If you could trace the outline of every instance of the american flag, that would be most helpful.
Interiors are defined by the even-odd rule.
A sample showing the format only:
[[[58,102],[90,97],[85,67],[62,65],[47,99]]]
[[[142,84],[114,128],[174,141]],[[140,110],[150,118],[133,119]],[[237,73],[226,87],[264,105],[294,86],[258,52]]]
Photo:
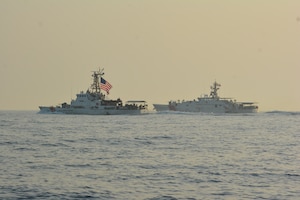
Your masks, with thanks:
[[[109,91],[112,87],[112,85],[104,79],[101,77],[100,86],[101,89],[107,92],[108,95],[109,93]]]

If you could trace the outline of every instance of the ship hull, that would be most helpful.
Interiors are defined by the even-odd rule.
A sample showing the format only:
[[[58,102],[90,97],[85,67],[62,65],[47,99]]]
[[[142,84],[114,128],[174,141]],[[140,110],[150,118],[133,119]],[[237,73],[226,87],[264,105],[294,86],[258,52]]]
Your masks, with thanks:
[[[210,101],[209,100],[204,102],[196,101],[189,101],[177,103],[175,102],[171,102],[168,104],[153,104],[155,110],[159,112],[169,110],[169,111],[190,112],[214,113],[257,113],[259,107],[250,105],[245,105],[241,102],[240,104],[227,101],[220,101],[216,100]]]
[[[112,108],[70,108],[52,107],[51,105],[50,107],[44,106],[40,106],[40,113],[47,114],[64,114],[83,115],[133,115],[146,114],[147,112],[147,110],[142,109],[138,109],[130,110],[132,109]]]

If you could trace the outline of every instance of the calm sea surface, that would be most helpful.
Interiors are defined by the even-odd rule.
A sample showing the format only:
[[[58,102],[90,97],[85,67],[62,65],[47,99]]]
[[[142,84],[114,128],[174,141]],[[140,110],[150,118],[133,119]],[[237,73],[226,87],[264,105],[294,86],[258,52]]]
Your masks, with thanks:
[[[33,111],[0,111],[0,199],[135,199],[150,200],[203,199],[300,199],[300,113],[274,112],[243,115],[223,115],[180,113],[170,113],[150,114],[139,116],[98,116],[47,114],[38,114]]]

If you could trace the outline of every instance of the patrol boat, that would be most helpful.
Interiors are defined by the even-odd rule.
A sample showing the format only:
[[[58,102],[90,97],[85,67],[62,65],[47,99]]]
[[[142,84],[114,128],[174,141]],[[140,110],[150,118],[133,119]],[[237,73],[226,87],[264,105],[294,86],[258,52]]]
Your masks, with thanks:
[[[110,99],[104,94],[100,91],[102,90],[106,91],[108,95],[112,85],[103,78],[104,73],[104,69],[93,71],[92,78],[93,76],[93,82],[86,92],[81,91],[80,93],[76,95],[76,100],[71,100],[71,104],[65,103],[55,106],[39,106],[40,110],[40,113],[54,113],[75,114],[98,115],[103,115],[140,114],[147,113],[148,109],[148,106],[146,102],[141,100],[135,101],[128,101],[123,104],[122,100],[119,98],[115,100]]]
[[[194,112],[217,113],[256,113],[258,110],[258,105],[254,102],[238,102],[232,98],[220,98],[217,92],[220,88],[221,84],[220,84],[215,81],[211,87],[211,91],[209,96],[207,95],[200,97],[196,100],[188,101],[169,101],[169,104],[153,104],[155,111],[173,111],[190,112]]]

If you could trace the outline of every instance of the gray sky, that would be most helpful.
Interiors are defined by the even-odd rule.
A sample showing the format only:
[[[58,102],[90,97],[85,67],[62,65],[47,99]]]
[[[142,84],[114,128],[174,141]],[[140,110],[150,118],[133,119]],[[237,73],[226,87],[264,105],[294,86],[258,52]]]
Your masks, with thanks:
[[[92,0],[88,1],[76,0],[0,0],[0,87],[1,91],[0,110],[37,110],[39,105],[54,105],[64,102],[68,102],[81,90],[86,91],[92,82],[91,72],[104,66],[105,72],[105,79],[113,85],[109,97],[113,99],[119,97],[125,101],[141,99],[153,103],[166,103],[170,100],[192,100],[209,91],[209,87],[215,80],[222,84],[219,94],[223,97],[233,97],[240,101],[258,101],[260,111],[279,110],[300,111],[300,0],[294,0],[180,0],[114,0]]]

